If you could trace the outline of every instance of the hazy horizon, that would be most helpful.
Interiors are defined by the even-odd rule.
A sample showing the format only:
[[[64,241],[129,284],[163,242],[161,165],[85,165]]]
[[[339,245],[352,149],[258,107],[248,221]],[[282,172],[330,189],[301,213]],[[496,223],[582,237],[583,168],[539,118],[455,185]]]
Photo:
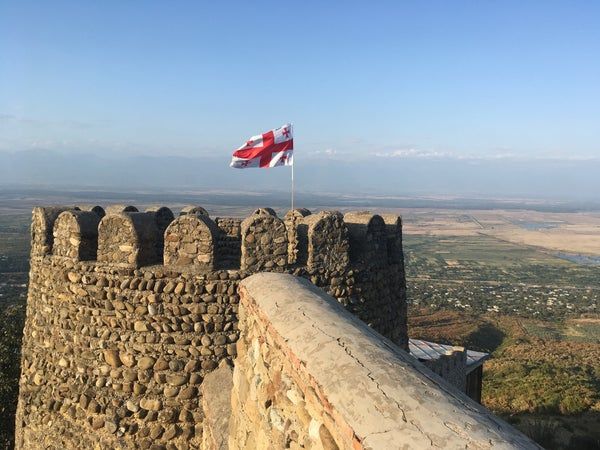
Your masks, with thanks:
[[[476,198],[538,199],[573,201],[597,201],[600,190],[600,160],[526,160],[518,161],[502,160],[434,158],[383,158],[327,159],[304,157],[301,152],[297,152],[295,172],[296,191],[300,193],[406,196],[454,196]],[[43,186],[78,188],[141,189],[177,189],[261,192],[290,192],[290,168],[241,170],[230,169],[228,156],[214,157],[187,157],[175,156],[87,154],[41,150],[14,152],[0,152],[0,185]]]

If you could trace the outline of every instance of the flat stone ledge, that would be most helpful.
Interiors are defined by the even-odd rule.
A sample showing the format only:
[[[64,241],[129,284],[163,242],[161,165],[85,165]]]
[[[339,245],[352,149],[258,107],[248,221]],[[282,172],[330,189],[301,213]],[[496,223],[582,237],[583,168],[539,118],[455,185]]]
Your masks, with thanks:
[[[276,343],[289,356],[300,376],[314,387],[319,397],[331,412],[340,429],[351,430],[353,437],[342,444],[339,448],[352,448],[353,442],[366,449],[419,448],[528,449],[541,448],[531,440],[453,387],[387,339],[377,333],[346,311],[332,298],[306,280],[285,274],[261,273],[245,279],[240,286],[241,304],[247,309],[246,314],[256,314]]]
[[[202,408],[204,413],[203,430],[203,450],[228,450],[228,445],[229,421],[231,414],[231,407],[230,394],[233,387],[232,374],[232,369],[225,360],[222,360],[219,366],[205,377],[201,386],[201,396]]]

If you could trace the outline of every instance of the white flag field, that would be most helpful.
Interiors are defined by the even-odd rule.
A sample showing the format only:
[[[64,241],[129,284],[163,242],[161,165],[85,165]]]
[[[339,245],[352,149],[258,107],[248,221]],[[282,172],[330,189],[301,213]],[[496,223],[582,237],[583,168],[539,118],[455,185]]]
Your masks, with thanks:
[[[256,136],[252,136],[245,144],[233,152],[230,167],[241,169],[250,168],[268,168],[280,166],[293,166],[293,142],[292,125],[288,123],[279,128],[271,130]]]

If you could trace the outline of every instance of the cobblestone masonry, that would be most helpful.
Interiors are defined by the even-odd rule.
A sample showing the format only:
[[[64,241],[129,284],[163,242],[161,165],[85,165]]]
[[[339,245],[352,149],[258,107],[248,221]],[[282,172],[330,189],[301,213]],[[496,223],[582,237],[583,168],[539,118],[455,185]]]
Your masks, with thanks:
[[[73,210],[74,211],[65,211],[60,214],[56,220],[53,230],[53,254],[57,256],[62,256],[77,260],[95,260],[97,256],[98,240],[98,225],[102,217],[95,212],[89,211],[90,212]]]
[[[34,208],[32,224],[32,253],[17,421],[17,449],[131,448],[184,449],[200,446],[203,416],[199,391],[203,378],[222,361],[234,358],[238,336],[238,282],[257,271],[285,272],[304,277],[334,296],[345,308],[402,347],[407,348],[405,286],[403,268],[397,247],[389,249],[390,236],[401,233],[400,219],[392,230],[380,216],[363,213],[344,216],[326,211],[312,216],[305,209],[291,213],[299,219],[287,225],[268,208],[260,209],[244,220],[228,218],[210,219],[203,209],[191,209],[174,221],[165,207],[146,212],[139,212],[133,207],[106,207],[107,215],[101,218],[95,234],[89,224],[96,221],[92,211],[78,212],[75,207]],[[302,236],[291,249],[305,258],[290,258],[290,236]],[[159,227],[167,227],[163,237]]]

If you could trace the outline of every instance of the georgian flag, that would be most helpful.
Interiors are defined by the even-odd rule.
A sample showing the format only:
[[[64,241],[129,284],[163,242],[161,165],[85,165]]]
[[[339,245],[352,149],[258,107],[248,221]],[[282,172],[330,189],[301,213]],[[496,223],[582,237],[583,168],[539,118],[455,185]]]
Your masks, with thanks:
[[[256,136],[251,137],[243,146],[234,151],[230,165],[231,167],[243,169],[246,168],[267,168],[279,166],[293,166],[293,145],[292,124],[286,124],[281,127]]]

